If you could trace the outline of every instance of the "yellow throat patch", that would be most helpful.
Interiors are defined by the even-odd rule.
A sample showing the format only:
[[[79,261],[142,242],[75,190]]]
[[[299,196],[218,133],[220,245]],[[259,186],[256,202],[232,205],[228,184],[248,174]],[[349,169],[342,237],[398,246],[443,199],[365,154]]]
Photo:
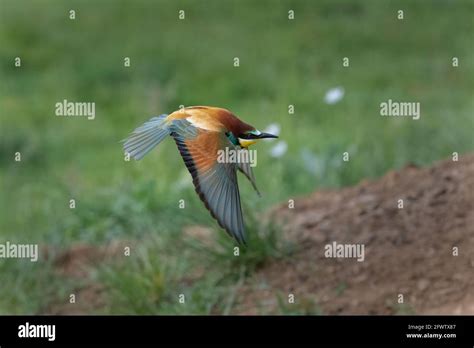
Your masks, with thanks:
[[[248,139],[243,139],[239,138],[239,142],[241,147],[246,148],[247,148],[251,145],[256,143],[256,140],[250,139],[252,140]]]

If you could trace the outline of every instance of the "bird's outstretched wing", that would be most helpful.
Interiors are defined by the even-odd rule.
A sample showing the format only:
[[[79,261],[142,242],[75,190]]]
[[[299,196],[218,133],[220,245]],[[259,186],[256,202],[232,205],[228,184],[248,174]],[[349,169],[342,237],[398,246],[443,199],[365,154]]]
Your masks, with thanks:
[[[174,139],[186,165],[193,178],[193,183],[198,194],[211,214],[226,231],[240,243],[245,243],[245,234],[236,171],[238,166],[234,163],[227,163],[218,160],[220,150],[225,151],[225,148],[234,149],[236,148],[223,133],[219,132],[201,129],[196,127],[185,119],[173,120],[169,130]]]
[[[161,142],[164,138],[170,134],[166,124],[166,114],[163,114],[152,118],[139,127],[135,129],[129,137],[123,141],[123,147],[125,152],[130,154],[135,160],[139,160],[145,156],[150,151]]]

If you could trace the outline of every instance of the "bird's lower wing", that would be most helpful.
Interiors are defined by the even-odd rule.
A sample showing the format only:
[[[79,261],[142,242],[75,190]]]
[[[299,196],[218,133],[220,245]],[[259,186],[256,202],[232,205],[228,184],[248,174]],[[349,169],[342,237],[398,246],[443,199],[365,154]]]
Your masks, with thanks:
[[[211,214],[226,231],[240,243],[245,243],[245,236],[243,219],[240,201],[240,197],[236,173],[237,167],[235,163],[229,163],[219,160],[219,150],[225,151],[225,149],[234,150],[234,146],[223,133],[205,130],[196,127],[186,120],[173,120],[170,128],[171,132],[186,165],[193,178],[193,183],[198,194]]]

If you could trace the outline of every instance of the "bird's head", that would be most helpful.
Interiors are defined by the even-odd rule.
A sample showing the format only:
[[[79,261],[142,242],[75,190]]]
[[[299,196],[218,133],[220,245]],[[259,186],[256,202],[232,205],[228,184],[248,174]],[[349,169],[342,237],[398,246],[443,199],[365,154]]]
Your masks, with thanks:
[[[260,132],[259,130],[253,129],[242,133],[238,135],[238,141],[240,146],[244,148],[248,148],[251,145],[257,142],[257,140],[267,138],[278,138],[278,136],[268,133]]]

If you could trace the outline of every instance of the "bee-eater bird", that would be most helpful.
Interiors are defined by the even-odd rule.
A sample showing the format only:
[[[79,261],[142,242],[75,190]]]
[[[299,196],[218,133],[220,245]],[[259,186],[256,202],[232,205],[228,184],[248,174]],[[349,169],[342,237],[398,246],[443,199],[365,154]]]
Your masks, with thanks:
[[[218,221],[219,225],[240,243],[245,243],[245,233],[236,172],[240,171],[247,177],[259,195],[250,163],[243,161],[238,162],[218,161],[218,152],[228,150],[247,151],[248,146],[263,138],[277,138],[277,136],[259,131],[252,126],[242,121],[229,111],[223,108],[204,106],[194,106],[178,110],[168,115],[164,114],[153,118],[134,130],[130,136],[124,140],[124,151],[136,160],[140,160],[169,134],[174,139],[186,166],[192,176],[195,189],[200,198],[213,217]]]

